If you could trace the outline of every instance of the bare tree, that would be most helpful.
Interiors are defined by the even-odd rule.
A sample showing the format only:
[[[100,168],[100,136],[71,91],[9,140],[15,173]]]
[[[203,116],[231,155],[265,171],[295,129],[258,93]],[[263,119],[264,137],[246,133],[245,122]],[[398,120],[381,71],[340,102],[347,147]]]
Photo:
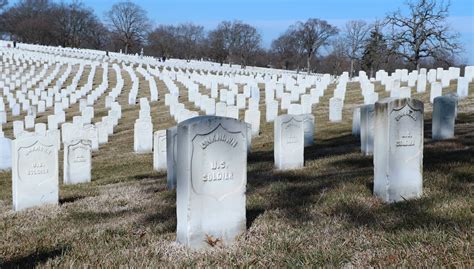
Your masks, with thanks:
[[[351,79],[354,75],[354,67],[355,61],[360,60],[362,55],[367,38],[370,32],[370,25],[366,22],[362,20],[353,20],[347,22],[345,26],[345,30],[344,37],[343,41],[347,44],[347,55],[350,59],[350,74]]]
[[[177,26],[176,29],[176,35],[178,43],[178,47],[176,49],[178,54],[180,58],[185,58],[183,59],[189,60],[192,58],[198,59],[201,55],[202,46],[204,39],[204,27],[202,26],[190,23],[185,23]]]
[[[164,59],[171,57],[175,55],[175,49],[177,46],[176,27],[172,25],[160,25],[149,33],[147,40],[148,46],[148,50],[152,55],[161,57]]]
[[[111,30],[115,36],[122,44],[124,48],[124,52],[127,54],[134,45],[141,44],[146,37],[146,33],[150,26],[148,18],[145,10],[136,4],[129,1],[125,1],[113,5],[111,9],[106,14]]]
[[[0,0],[0,10],[3,10],[8,4],[8,0]]]
[[[6,10],[2,15],[2,22],[3,30],[10,35],[10,39],[28,43],[32,43],[48,45],[56,45],[56,39],[51,29],[54,23],[53,6],[51,2],[47,0],[20,0]]]
[[[54,17],[55,21],[54,30],[57,37],[57,42],[63,46],[72,47],[81,47],[92,39],[95,39],[94,35],[97,34],[97,27],[101,27],[99,20],[96,17],[91,9],[86,9],[80,1],[74,1],[69,4],[62,3],[55,8],[55,15]]]
[[[306,56],[308,75],[311,71],[311,60],[318,51],[322,47],[329,44],[329,39],[338,33],[338,29],[330,24],[324,20],[316,19],[312,18],[303,23],[304,22],[298,22],[295,28],[297,29],[296,34],[301,46],[303,51]]]
[[[207,39],[207,46],[208,50],[207,53],[211,59],[221,64],[221,65],[225,62],[229,55],[229,47],[227,43],[228,29],[225,23],[220,23],[215,30],[209,31]]]
[[[429,57],[437,58],[437,51],[442,51],[450,53],[457,53],[461,48],[458,39],[459,33],[453,33],[446,22],[450,5],[449,0],[445,5],[443,1],[439,2],[436,0],[417,0],[419,1],[410,0],[407,4],[409,9],[410,15],[403,15],[400,9],[393,13],[388,15],[386,19],[388,23],[392,28],[393,33],[391,39],[393,46],[398,48],[397,53],[410,63],[413,68],[420,69],[420,60]]]
[[[243,69],[249,62],[252,56],[256,54],[259,51],[261,42],[261,36],[258,32],[256,28],[248,24],[244,23],[240,21],[235,21],[230,25],[230,29],[226,33],[226,37],[229,48],[229,54],[232,60],[235,60],[239,62]]]
[[[300,56],[302,54],[301,49],[302,48],[299,44],[295,33],[295,29],[290,28],[276,39],[272,42],[271,51],[276,55],[278,60],[282,65],[285,69],[289,69],[291,67],[295,67],[299,70]]]
[[[361,61],[362,68],[369,73],[369,77],[373,77],[375,69],[376,71],[385,67],[390,55],[390,51],[385,37],[382,32],[382,26],[379,22],[375,22],[373,25],[363,51]]]

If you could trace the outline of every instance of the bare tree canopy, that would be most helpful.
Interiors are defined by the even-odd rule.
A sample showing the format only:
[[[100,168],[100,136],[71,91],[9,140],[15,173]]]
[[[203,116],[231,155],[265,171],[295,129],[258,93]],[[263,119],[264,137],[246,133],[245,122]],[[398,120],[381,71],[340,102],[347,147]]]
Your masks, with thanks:
[[[229,22],[223,22],[218,25],[216,29],[209,32],[208,35],[207,42],[208,50],[208,54],[210,58],[222,65],[226,61],[229,56],[229,47],[230,47],[228,43],[229,39],[230,29]]]
[[[97,40],[97,35],[102,36],[106,35],[105,29],[102,26],[98,19],[94,14],[92,10],[85,7],[81,2],[75,1],[69,4],[60,3],[54,10],[55,18],[54,31],[57,37],[57,41],[63,46],[68,47],[83,47],[84,44],[88,47],[100,47],[100,44],[94,44]]]
[[[106,15],[111,31],[114,35],[122,44],[124,48],[124,52],[127,53],[135,46],[140,45],[146,37],[146,33],[150,26],[148,18],[145,10],[133,2],[128,1],[122,2],[113,5],[110,11],[107,12]]]
[[[395,51],[411,64],[412,68],[420,69],[420,59],[431,57],[436,59],[439,55],[439,52],[445,52],[456,53],[461,49],[458,40],[459,34],[451,31],[446,21],[450,4],[449,0],[445,5],[444,1],[430,0],[419,0],[415,1],[411,0],[407,3],[410,13],[411,14],[405,15],[399,10],[387,16],[387,22],[392,28],[393,33],[391,38],[392,46],[398,49]]]
[[[241,66],[244,67],[249,63],[250,59],[260,48],[261,40],[261,36],[258,32],[256,28],[248,24],[238,21],[232,22],[230,41],[230,55],[240,62]]]
[[[51,30],[53,23],[54,25],[53,6],[48,0],[20,0],[2,14],[2,21],[3,31],[9,33],[11,39],[23,42],[50,45],[56,44],[56,38]]]
[[[372,73],[380,68],[389,71],[399,68],[409,68],[451,66],[462,63],[458,53],[462,51],[458,40],[459,34],[450,30],[447,23],[448,13],[450,6],[449,0],[406,0],[408,8],[388,14],[382,23],[369,24],[361,20],[348,21],[339,34],[339,30],[324,20],[313,18],[290,25],[287,29],[282,29],[282,34],[272,41],[270,48],[262,48],[262,38],[257,28],[247,23],[237,20],[220,22],[216,28],[207,30],[201,25],[190,23],[152,26],[147,17],[147,11],[134,2],[127,0],[111,5],[111,9],[104,14],[104,22],[95,14],[93,9],[87,6],[80,0],[63,1],[59,0],[0,0],[0,34],[3,39],[21,42],[46,45],[83,48],[102,49],[132,53],[139,52],[142,47],[145,54],[165,58],[209,60],[219,63],[240,64],[242,68],[248,65],[268,66],[296,70],[306,67],[309,73],[316,71],[336,74],[342,71],[349,71],[352,78],[359,69]],[[329,48],[321,53],[323,47]]]
[[[347,45],[347,55],[350,59],[350,77],[354,76],[354,67],[355,61],[361,59],[365,44],[367,40],[368,36],[370,32],[370,25],[366,22],[362,20],[353,20],[347,22],[345,26],[344,38],[343,40]]]
[[[338,33],[338,29],[327,22],[328,21],[317,19],[312,18],[304,22],[298,22],[295,28],[297,29],[295,33],[298,40],[306,57],[308,73],[312,72],[311,71],[311,60],[318,52],[320,48],[324,46],[329,44],[329,39]]]
[[[296,32],[294,28],[290,28],[276,39],[272,43],[271,47],[271,51],[276,55],[278,63],[286,69],[293,67],[299,68],[302,53],[301,49],[302,47],[300,46],[295,33]]]

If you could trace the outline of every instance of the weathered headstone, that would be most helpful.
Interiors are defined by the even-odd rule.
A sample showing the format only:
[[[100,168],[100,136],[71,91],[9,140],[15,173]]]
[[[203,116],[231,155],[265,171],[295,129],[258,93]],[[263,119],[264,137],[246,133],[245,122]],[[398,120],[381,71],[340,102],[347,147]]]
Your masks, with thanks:
[[[155,171],[166,171],[167,167],[167,151],[166,134],[166,130],[159,130],[154,133],[154,137],[153,158],[153,166]]]
[[[177,184],[177,242],[193,248],[203,248],[208,246],[212,240],[217,240],[226,245],[231,244],[237,236],[243,233],[246,228],[246,198],[245,194],[247,177],[247,128],[245,123],[234,119],[208,116],[192,118],[178,125]]]
[[[151,122],[152,121],[144,120],[138,120],[135,122],[134,131],[134,151],[139,154],[150,153],[152,152],[153,142],[153,126]]]
[[[167,187],[171,190],[176,188],[177,168],[177,126],[166,129],[166,138],[167,170]]]
[[[303,118],[304,118],[303,122],[304,134],[304,147],[308,147],[313,145],[314,143],[314,135],[315,121],[315,117],[311,114],[303,114]]]
[[[363,105],[360,110],[360,132],[361,148],[361,152],[365,155],[372,155],[374,147],[374,141],[375,107],[374,105]]]
[[[13,209],[17,211],[28,208],[48,204],[58,204],[58,152],[53,138],[46,136],[27,136],[13,141],[12,150],[13,148],[12,159],[12,185]]]
[[[12,166],[12,155],[11,157],[12,144],[11,140],[5,137],[4,137],[2,132],[0,132],[0,171],[3,170],[10,170]]]
[[[256,110],[246,110],[245,113],[244,118],[247,123],[251,124],[252,132],[252,136],[257,136],[259,135],[260,127],[260,111]]]
[[[87,183],[91,181],[91,140],[73,140],[64,144],[64,166],[63,164],[64,171],[63,175],[64,179],[64,184],[72,184]]]
[[[342,121],[342,117],[343,101],[342,99],[335,97],[331,97],[329,103],[329,120],[332,122],[338,122]]]
[[[352,135],[355,136],[360,136],[360,129],[361,111],[360,113],[361,108],[359,107],[355,107],[353,111],[352,126]]]
[[[432,122],[432,140],[438,140],[449,139],[454,137],[454,133],[456,113],[457,100],[453,97],[449,96],[439,96],[434,99],[433,107]]]
[[[423,114],[424,111],[423,102],[415,99],[395,99],[389,98],[376,103],[375,108],[374,162],[374,194],[387,202],[395,202],[419,197],[422,195],[423,169]]]
[[[274,128],[274,159],[276,168],[280,170],[284,170],[300,168],[304,166],[304,128],[303,124],[304,120],[304,115],[280,115],[275,119]]]

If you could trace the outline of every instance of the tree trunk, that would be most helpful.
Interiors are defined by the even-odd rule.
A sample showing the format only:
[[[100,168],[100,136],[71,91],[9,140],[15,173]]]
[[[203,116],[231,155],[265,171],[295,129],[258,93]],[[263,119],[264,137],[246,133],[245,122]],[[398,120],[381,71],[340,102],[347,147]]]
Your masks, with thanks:
[[[125,46],[124,50],[125,54],[128,54],[128,43],[126,43]]]
[[[311,55],[310,54],[307,58],[307,74],[309,75],[311,72],[311,61],[310,63],[311,59]]]
[[[354,70],[354,59],[351,58],[350,67],[350,76],[351,80],[353,78]]]

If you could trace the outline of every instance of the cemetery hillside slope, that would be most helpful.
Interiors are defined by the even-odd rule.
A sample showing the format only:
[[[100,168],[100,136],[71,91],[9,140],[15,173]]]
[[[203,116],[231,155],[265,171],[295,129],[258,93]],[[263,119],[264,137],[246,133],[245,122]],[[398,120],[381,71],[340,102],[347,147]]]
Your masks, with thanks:
[[[314,120],[314,143],[304,148],[304,167],[293,170],[279,170],[275,168],[274,149],[274,122],[266,122],[265,79],[259,75],[274,72],[275,77],[298,77],[296,73],[270,69],[228,67],[206,62],[190,62],[175,60],[163,63],[152,58],[111,53],[106,57],[105,52],[67,49],[20,44],[16,49],[8,48],[2,43],[0,54],[2,75],[23,74],[41,75],[33,86],[19,77],[17,83],[1,83],[7,76],[0,77],[0,97],[5,105],[7,122],[1,125],[5,137],[14,139],[13,121],[23,121],[28,112],[24,111],[14,116],[5,89],[21,92],[24,84],[24,94],[14,95],[18,103],[22,98],[38,99],[27,91],[42,88],[46,92],[51,88],[66,89],[70,87],[97,90],[96,100],[91,100],[92,114],[81,112],[80,101],[63,106],[65,122],[73,123],[73,117],[88,114],[91,123],[109,124],[109,120],[119,120],[107,140],[91,153],[90,183],[64,184],[64,145],[59,152],[59,203],[13,211],[12,170],[0,171],[0,268],[51,267],[206,267],[292,267],[296,266],[413,267],[472,267],[474,258],[472,253],[474,154],[474,82],[468,83],[468,96],[458,101],[454,138],[436,141],[432,139],[432,104],[430,100],[430,82],[420,94],[412,87],[410,97],[424,102],[422,197],[388,204],[373,194],[374,174],[373,156],[361,153],[360,137],[351,135],[353,110],[364,103],[360,81],[347,81],[342,109],[342,120],[334,123],[329,120],[329,104],[341,77],[332,77],[318,102],[310,107]],[[177,243],[177,220],[176,191],[168,189],[167,171],[155,172],[152,153],[139,154],[134,136],[137,119],[150,119],[152,131],[165,130],[176,125],[178,120],[206,114],[189,96],[191,92],[210,95],[213,82],[189,84],[189,80],[207,78],[211,81],[225,77],[236,77],[232,85],[219,84],[218,90],[236,87],[239,94],[246,91],[245,79],[254,80],[261,97],[256,105],[261,113],[258,134],[252,137],[251,150],[247,157],[247,184],[245,194],[246,230],[232,246],[224,246],[215,238],[208,238],[209,249],[193,250]],[[164,97],[172,91],[180,92],[177,102],[182,104],[183,118],[173,117]],[[44,112],[36,111],[35,123],[48,123],[48,116],[54,114],[54,107],[47,107]],[[380,81],[372,81],[379,101],[391,95]],[[452,79],[447,87],[442,87],[442,94],[456,93],[458,80]],[[235,109],[239,120],[245,119],[245,109]],[[47,86],[40,83],[53,74]],[[149,101],[149,115],[142,109]],[[279,106],[278,116],[288,113]],[[106,97],[115,96],[113,106]],[[148,102],[141,103],[143,96]]]

